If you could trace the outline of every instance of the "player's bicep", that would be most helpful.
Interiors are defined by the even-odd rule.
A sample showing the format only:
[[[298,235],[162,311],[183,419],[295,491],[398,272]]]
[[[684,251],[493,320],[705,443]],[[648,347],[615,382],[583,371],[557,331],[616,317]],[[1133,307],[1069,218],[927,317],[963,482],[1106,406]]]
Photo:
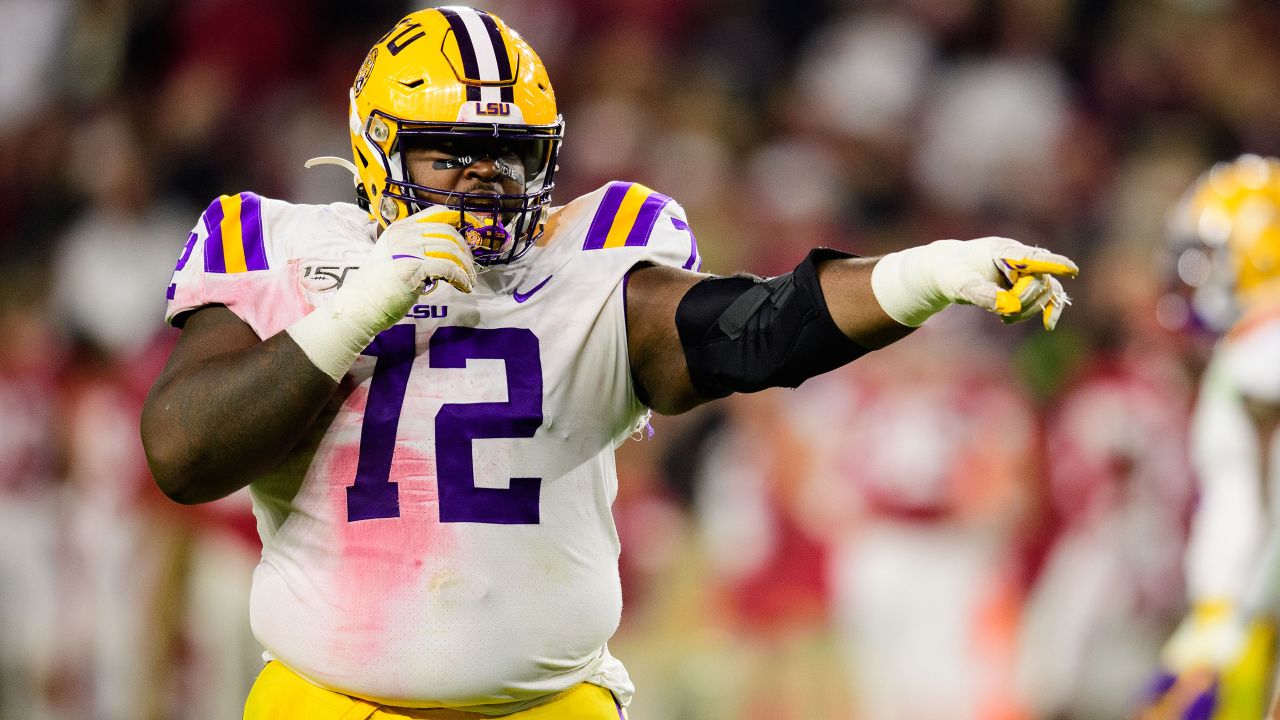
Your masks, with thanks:
[[[710,399],[697,392],[691,381],[676,323],[676,311],[681,300],[690,289],[707,275],[670,267],[646,264],[637,266],[630,271],[625,285],[628,350],[633,381],[638,395],[647,406],[662,414],[675,414],[686,411]]]
[[[183,497],[184,482],[193,476],[192,468],[199,464],[195,458],[202,457],[196,448],[208,434],[206,425],[191,419],[190,412],[210,404],[218,389],[201,370],[212,359],[256,345],[261,341],[247,324],[224,306],[211,305],[194,310],[186,316],[181,335],[164,368],[152,387],[143,405],[140,421],[140,433],[152,473],[161,489],[173,499]]]
[[[250,326],[225,306],[209,305],[185,314],[182,319],[182,333],[164,369],[156,381],[154,387],[160,389],[189,369],[211,358],[244,349],[257,344],[262,341]]]

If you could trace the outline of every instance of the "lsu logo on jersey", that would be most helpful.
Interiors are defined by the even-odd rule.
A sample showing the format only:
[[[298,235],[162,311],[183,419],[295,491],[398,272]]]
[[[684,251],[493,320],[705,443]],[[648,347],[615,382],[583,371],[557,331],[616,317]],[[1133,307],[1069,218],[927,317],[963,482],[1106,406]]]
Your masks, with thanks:
[[[405,317],[416,319],[441,319],[448,317],[448,305],[415,304],[406,314]]]

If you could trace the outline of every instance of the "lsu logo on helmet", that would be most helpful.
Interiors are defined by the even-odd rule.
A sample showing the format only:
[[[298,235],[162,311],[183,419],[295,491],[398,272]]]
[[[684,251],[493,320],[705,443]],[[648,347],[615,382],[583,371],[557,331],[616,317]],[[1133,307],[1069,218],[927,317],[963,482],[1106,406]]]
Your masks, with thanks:
[[[375,45],[368,53],[358,73],[355,81],[353,85],[353,94],[358,97],[362,92],[375,63],[377,59],[378,49]]]

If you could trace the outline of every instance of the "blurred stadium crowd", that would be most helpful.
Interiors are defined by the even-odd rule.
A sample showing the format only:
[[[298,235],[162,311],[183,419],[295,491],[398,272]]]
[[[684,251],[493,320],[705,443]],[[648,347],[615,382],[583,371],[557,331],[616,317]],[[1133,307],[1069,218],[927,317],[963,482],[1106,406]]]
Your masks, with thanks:
[[[637,179],[685,205],[709,271],[785,272],[814,244],[870,255],[943,237],[1006,235],[1072,255],[1085,269],[1059,331],[1001,327],[980,313],[953,309],[904,342],[794,391],[741,396],[679,418],[655,418],[653,436],[620,448],[618,518],[627,606],[613,649],[638,681],[633,720],[1125,718],[1185,605],[1180,558],[1195,492],[1183,439],[1204,342],[1174,333],[1176,308],[1161,304],[1165,213],[1200,171],[1241,151],[1280,154],[1280,6],[1260,0],[497,0],[482,2],[528,38],[548,66],[568,125],[556,195],[562,202],[612,179]],[[138,439],[138,408],[177,334],[162,323],[165,284],[188,230],[212,197],[247,189],[299,203],[351,200],[351,182],[336,168],[302,169],[312,155],[346,155],[346,91],[368,46],[414,4],[308,0],[0,0],[0,701],[0,718],[235,718],[260,661],[247,622],[248,579],[258,547],[247,505],[234,498],[198,509],[171,505],[150,484]]]

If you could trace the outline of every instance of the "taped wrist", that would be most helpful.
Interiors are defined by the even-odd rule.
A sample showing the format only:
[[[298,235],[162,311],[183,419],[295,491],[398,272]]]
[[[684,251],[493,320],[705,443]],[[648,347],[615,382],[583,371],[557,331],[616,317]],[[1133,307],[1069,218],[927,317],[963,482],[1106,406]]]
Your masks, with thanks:
[[[853,256],[831,249],[814,249],[793,272],[768,279],[747,275],[708,278],[693,286],[679,302],[676,313],[676,324],[692,383],[703,396],[718,398],[737,392],[753,392],[772,387],[797,387],[808,378],[833,370],[869,351],[843,335],[830,315],[817,276],[818,263]]]
[[[336,292],[328,305],[316,309],[288,327],[286,331],[314,365],[337,382],[341,381],[356,359],[378,333],[400,321],[419,294],[412,286],[415,280],[403,278],[393,261],[375,261],[366,264],[356,273],[348,278]]]
[[[336,314],[327,309],[317,309],[284,329],[313,364],[336,382],[340,382],[362,351],[371,342],[377,331]]]
[[[888,254],[881,258],[873,269],[871,280],[873,293],[885,313],[902,325],[909,327],[919,327],[930,317],[950,305],[952,300],[936,286],[933,270],[940,264],[955,264],[964,261],[957,249],[948,254],[945,249],[960,248],[958,241],[947,240]]]

